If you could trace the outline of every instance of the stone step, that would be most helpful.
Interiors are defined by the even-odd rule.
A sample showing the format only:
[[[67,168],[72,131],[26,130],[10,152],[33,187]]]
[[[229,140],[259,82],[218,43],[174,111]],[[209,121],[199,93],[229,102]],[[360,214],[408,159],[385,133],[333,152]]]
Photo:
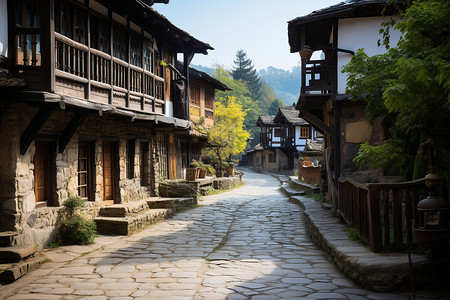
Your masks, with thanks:
[[[144,200],[140,201],[133,202],[120,204],[115,204],[107,206],[101,208],[99,212],[99,216],[106,217],[123,217],[137,215],[149,209],[147,202]]]
[[[160,197],[156,198],[151,198],[147,199],[147,203],[150,208],[151,209],[166,208],[170,208],[173,212],[177,212],[183,209],[191,207],[197,204],[197,203],[196,199],[192,197],[178,198],[163,198]]]
[[[34,270],[47,261],[47,258],[42,255],[38,255],[36,256],[30,257],[25,260],[21,261],[17,263],[7,264],[0,264],[0,281],[5,282],[11,282],[15,281],[21,277]]]
[[[297,196],[304,195],[307,193],[303,190],[301,190],[290,187],[288,183],[283,183],[281,187],[281,190],[285,193],[290,196]]]
[[[169,208],[162,208],[160,209],[150,209],[139,214],[134,216],[118,217],[107,217],[101,216],[94,219],[96,223],[97,227],[97,232],[101,234],[110,235],[130,235],[146,228],[152,224],[163,220],[168,217],[172,214],[172,210]]]
[[[0,247],[0,263],[3,263],[18,262],[34,254],[38,249],[39,248],[35,245],[25,245],[21,246],[15,245],[14,246],[2,247]]]
[[[0,232],[0,247],[9,246],[13,245],[15,237],[18,235],[18,232],[14,231],[2,231],[4,232]]]
[[[308,194],[320,193],[320,187],[315,185],[299,181],[296,177],[290,177],[288,183],[289,181],[289,187],[294,188],[292,189],[302,190],[306,192]]]

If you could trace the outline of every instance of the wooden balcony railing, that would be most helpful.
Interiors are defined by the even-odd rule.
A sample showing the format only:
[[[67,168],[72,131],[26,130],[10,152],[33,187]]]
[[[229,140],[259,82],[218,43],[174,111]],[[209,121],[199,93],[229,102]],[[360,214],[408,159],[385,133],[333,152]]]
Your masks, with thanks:
[[[311,60],[305,62],[305,66],[302,71],[302,79],[304,83],[302,84],[301,93],[304,94],[330,94],[332,89],[332,77],[333,65],[331,60]]]
[[[405,250],[408,237],[410,243],[415,242],[412,228],[417,217],[416,207],[419,201],[426,196],[425,179],[407,182],[397,183],[358,183],[348,178],[339,178],[339,194],[338,209],[341,216],[348,225],[356,229],[361,240],[367,244],[373,252],[384,250]]]
[[[165,81],[164,79],[152,73],[105,53],[76,42],[58,33],[55,33],[55,59],[56,77],[62,79],[56,83],[59,89],[63,92],[68,92],[72,96],[79,97],[89,100],[99,101],[125,107],[136,110],[141,110],[152,112],[164,113],[165,109],[164,93]],[[88,83],[92,86],[90,94],[87,89]]]

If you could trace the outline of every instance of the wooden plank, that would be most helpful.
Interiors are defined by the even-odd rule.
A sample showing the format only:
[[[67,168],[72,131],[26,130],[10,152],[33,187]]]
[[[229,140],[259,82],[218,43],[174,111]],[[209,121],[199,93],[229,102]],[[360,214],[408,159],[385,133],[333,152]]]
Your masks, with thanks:
[[[394,190],[393,191],[393,214],[394,220],[393,218],[394,232],[394,239],[393,246],[396,247],[400,247],[403,243],[402,221],[402,200],[403,190],[401,189],[396,189]]]
[[[391,242],[390,241],[390,212],[389,208],[390,204],[389,197],[389,190],[384,188],[383,193],[383,206],[384,226],[384,230],[385,234],[384,239],[384,245],[386,246],[390,246]]]
[[[48,107],[41,107],[40,109],[30,122],[27,127],[22,134],[20,140],[20,154],[24,156],[32,142],[35,138],[40,129],[53,111],[55,109]]]
[[[369,232],[370,248],[372,252],[376,252],[382,249],[382,237],[381,222],[379,202],[380,200],[380,190],[369,190],[368,197],[367,202],[368,200],[368,220]]]
[[[405,190],[405,209],[406,225],[407,241],[408,243],[412,243],[412,221],[414,217],[413,215],[412,206],[412,201],[411,192],[415,192],[410,190]]]

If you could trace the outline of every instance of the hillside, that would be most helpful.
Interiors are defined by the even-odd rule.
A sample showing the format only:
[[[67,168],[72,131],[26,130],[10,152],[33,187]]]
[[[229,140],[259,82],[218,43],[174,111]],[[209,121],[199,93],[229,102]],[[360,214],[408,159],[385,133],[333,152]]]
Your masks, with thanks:
[[[291,105],[297,102],[299,96],[300,88],[300,81],[301,67],[299,66],[293,67],[291,71],[276,68],[271,66],[266,69],[263,69],[258,72],[258,74],[273,89],[277,98],[282,98],[284,102],[287,106]],[[214,72],[214,68],[211,68],[199,65],[192,65],[192,67],[196,69],[204,72],[210,75]]]

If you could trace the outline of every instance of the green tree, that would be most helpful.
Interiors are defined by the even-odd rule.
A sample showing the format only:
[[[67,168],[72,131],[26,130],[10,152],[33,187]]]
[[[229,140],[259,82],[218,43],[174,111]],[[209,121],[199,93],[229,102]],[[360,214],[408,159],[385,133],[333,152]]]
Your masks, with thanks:
[[[255,69],[251,59],[247,58],[247,54],[241,49],[236,52],[236,60],[234,60],[234,67],[231,72],[231,74],[234,80],[241,80],[247,83],[250,93],[250,97],[254,99],[259,99],[261,91],[261,84],[262,86],[261,80],[258,75]]]
[[[450,127],[448,123],[450,115],[450,17],[450,0],[416,0],[400,13],[401,21],[393,26],[402,32],[403,36],[396,47],[388,49],[387,53],[380,55],[369,57],[361,50],[354,56],[349,64],[343,70],[349,73],[348,82],[348,90],[351,94],[353,99],[366,101],[368,114],[372,119],[376,117],[383,117],[387,135],[393,139],[401,139],[403,143],[403,150],[406,155],[411,154],[409,165],[413,164],[414,158],[420,143],[429,138],[434,138],[439,144],[438,164],[439,172],[450,183]],[[393,23],[389,21],[380,31],[389,37],[387,29]]]
[[[215,98],[216,102],[220,102],[227,101],[227,99],[234,97],[236,102],[239,103],[246,112],[244,123],[244,129],[254,135],[256,131],[256,122],[258,117],[261,113],[261,110],[258,106],[258,102],[251,98],[247,85],[244,81],[239,80],[235,80],[231,77],[230,73],[221,67],[217,67],[215,71],[212,76],[227,85],[231,90],[229,91],[217,91]]]
[[[277,98],[273,100],[268,110],[268,114],[271,115],[275,115],[277,114],[280,107],[284,107],[285,105],[282,99],[281,98],[279,99]]]
[[[206,134],[208,138],[209,148],[204,154],[213,156],[217,159],[220,170],[222,168],[222,164],[230,155],[234,156],[240,154],[245,148],[247,140],[250,135],[243,127],[244,120],[246,113],[241,104],[237,101],[235,97],[227,97],[227,98],[215,103],[215,114],[214,125],[211,129],[202,128],[197,130]]]

